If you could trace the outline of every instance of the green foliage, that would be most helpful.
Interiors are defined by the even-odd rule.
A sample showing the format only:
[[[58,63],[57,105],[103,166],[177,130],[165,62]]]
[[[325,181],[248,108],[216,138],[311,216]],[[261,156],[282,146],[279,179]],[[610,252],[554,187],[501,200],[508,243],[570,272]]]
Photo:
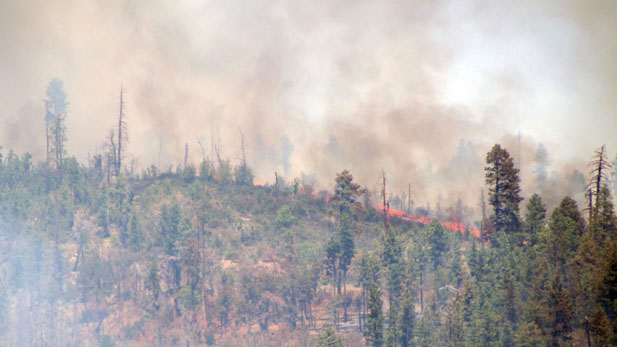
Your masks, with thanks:
[[[549,317],[550,321],[550,334],[553,346],[562,346],[567,343],[572,339],[573,321],[573,310],[571,300],[568,296],[563,287],[561,278],[558,274],[554,274],[548,294],[548,306],[550,309]]]
[[[194,166],[190,165],[186,167],[185,167],[183,171],[182,172],[182,179],[185,183],[189,184],[193,183],[196,179],[196,170]]]
[[[493,209],[493,214],[491,217],[496,230],[508,233],[512,233],[517,231],[519,227],[519,209],[518,204],[523,199],[519,196],[520,190],[519,170],[515,167],[512,159],[507,151],[496,144],[486,156],[485,181],[489,186],[489,202]]]
[[[340,247],[339,266],[340,270],[345,274],[346,274],[353,258],[355,254],[355,247],[352,222],[348,214],[344,214],[346,215],[341,216],[341,220],[339,223],[338,242]]]
[[[246,163],[243,163],[235,167],[234,172],[235,183],[238,185],[244,185],[249,186],[253,185],[253,182],[254,176],[251,170]]]
[[[338,207],[339,213],[350,212],[359,206],[357,199],[359,197],[363,194],[364,190],[357,183],[353,182],[353,177],[348,170],[345,170],[338,174],[335,180],[336,182],[334,191],[334,195],[331,200],[334,205]]]
[[[161,293],[159,270],[157,263],[152,263],[149,269],[145,284],[146,289],[149,290],[152,296],[152,305],[156,312],[160,308],[159,302],[159,298]]]
[[[396,346],[400,343],[401,335],[401,331],[399,325],[399,312],[397,306],[390,306],[388,312],[385,336],[385,346]]]
[[[615,215],[614,207],[612,202],[612,198],[609,190],[607,186],[603,185],[599,193],[598,199],[596,200],[598,205],[596,206],[594,211],[596,212],[590,224],[589,229],[597,243],[600,245],[607,244],[607,240],[614,240],[617,233],[617,218]]]
[[[540,196],[534,193],[529,200],[526,207],[525,223],[523,240],[520,241],[530,247],[532,247],[539,243],[545,232],[546,216],[546,208]]]
[[[334,330],[330,326],[323,331],[319,335],[317,343],[317,347],[344,347],[341,337],[337,336]]]
[[[80,288],[82,300],[87,300],[90,298],[96,298],[97,301],[103,301],[113,288],[114,279],[113,274],[113,270],[109,262],[103,261],[98,255],[94,254],[85,258],[80,270],[77,280]]]
[[[381,297],[381,291],[377,285],[373,284],[369,287],[368,302],[369,314],[367,322],[367,339],[371,346],[378,347],[383,346],[384,342],[383,331],[384,321],[382,307],[383,303]]]
[[[292,214],[290,209],[288,205],[284,205],[277,211],[277,215],[275,223],[278,229],[279,228],[283,228],[287,229],[292,227],[297,222],[297,218]]]
[[[545,345],[541,330],[535,322],[531,321],[521,327],[518,333],[517,340],[517,346],[526,347],[540,347]]]
[[[182,212],[178,203],[174,203],[170,206],[166,205],[162,206],[161,211],[160,232],[162,244],[166,254],[173,256],[178,254],[179,247],[179,243],[188,229],[189,225]]]
[[[598,301],[603,307],[610,321],[614,321],[617,317],[617,242],[614,241],[610,247],[608,253],[608,258],[600,274],[599,282]]]
[[[573,259],[580,243],[580,239],[584,230],[584,220],[578,210],[576,202],[572,199],[566,196],[561,202],[557,208],[553,212],[550,218],[549,227],[551,231],[548,242],[548,250],[553,266],[563,266],[569,259]]]
[[[11,152],[0,158],[0,249],[0,322],[0,340],[13,344],[38,345],[37,336],[45,336],[51,344],[77,344],[69,329],[92,343],[101,342],[106,333],[111,343],[172,345],[176,344],[267,345],[282,335],[294,344],[309,343],[320,329],[319,344],[333,345],[361,343],[363,332],[369,345],[436,346],[533,346],[586,344],[587,335],[594,345],[610,345],[617,337],[616,306],[617,268],[613,207],[608,194],[600,195],[598,213],[587,226],[573,199],[564,198],[546,221],[546,207],[538,194],[529,198],[523,227],[508,222],[486,242],[459,238],[434,220],[427,226],[393,218],[390,233],[382,236],[382,222],[363,191],[345,170],[337,176],[335,194],[330,202],[313,196],[311,183],[294,179],[291,186],[279,182],[276,196],[271,188],[238,181],[238,167],[224,179],[225,168],[215,168],[205,160],[198,178],[190,167],[160,174],[156,168],[147,169],[141,176],[123,175],[102,180],[103,161],[91,168],[84,167],[74,158],[64,158],[61,173],[48,165],[32,163],[30,155],[18,156]],[[506,217],[518,216],[517,208],[504,189],[501,204]],[[323,329],[325,314],[330,314],[338,331]],[[346,286],[347,281],[356,283],[358,288]],[[415,306],[423,312],[415,317]]]
[[[400,345],[403,347],[408,347],[413,345],[414,332],[415,324],[415,311],[413,299],[409,290],[406,290],[404,296],[401,306],[400,321]]]
[[[433,219],[425,231],[425,241],[428,248],[427,250],[432,264],[435,269],[441,264],[441,255],[448,251],[448,245],[445,231],[443,226],[439,223],[437,219]]]

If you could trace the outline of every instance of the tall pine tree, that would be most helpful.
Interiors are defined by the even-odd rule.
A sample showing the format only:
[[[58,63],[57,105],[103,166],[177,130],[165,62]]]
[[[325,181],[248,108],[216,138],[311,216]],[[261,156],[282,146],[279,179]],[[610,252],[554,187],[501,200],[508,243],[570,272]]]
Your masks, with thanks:
[[[522,199],[519,195],[520,189],[519,169],[514,166],[513,160],[505,149],[502,149],[500,145],[496,144],[486,156],[485,181],[489,186],[489,202],[493,209],[493,215],[491,216],[494,226],[497,231],[503,231],[509,234],[518,231],[520,226],[519,217],[519,204]]]

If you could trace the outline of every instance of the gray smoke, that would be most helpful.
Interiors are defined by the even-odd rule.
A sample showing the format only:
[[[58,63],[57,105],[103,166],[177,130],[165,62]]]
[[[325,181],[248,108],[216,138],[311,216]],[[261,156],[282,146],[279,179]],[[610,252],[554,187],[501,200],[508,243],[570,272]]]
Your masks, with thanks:
[[[281,163],[281,137],[289,138],[288,177],[314,173],[322,187],[331,188],[336,173],[348,168],[361,183],[373,188],[382,168],[389,174],[392,192],[403,193],[411,182],[415,201],[454,204],[459,196],[469,205],[475,206],[483,180],[483,158],[494,143],[500,143],[517,157],[517,131],[523,132],[522,167],[524,195],[534,191],[533,159],[538,141],[542,141],[551,157],[551,167],[564,182],[575,167],[586,174],[585,164],[595,149],[605,142],[612,154],[617,148],[617,83],[616,1],[520,1],[508,4],[485,1],[308,1],[150,1],[6,1],[0,2],[0,91],[2,147],[31,152],[40,160],[44,154],[44,90],[52,77],[62,78],[69,101],[67,121],[68,151],[84,163],[89,153],[97,151],[116,121],[120,84],[124,85],[130,139],[127,150],[145,167],[152,163],[175,167],[184,160],[184,143],[199,149],[198,138],[203,140],[207,155],[212,132],[220,136],[222,154],[236,163],[240,157],[239,125],[246,137],[248,160],[262,182],[273,180],[274,171],[286,170],[287,162]],[[459,140],[464,138],[466,151],[475,155],[461,162]]]

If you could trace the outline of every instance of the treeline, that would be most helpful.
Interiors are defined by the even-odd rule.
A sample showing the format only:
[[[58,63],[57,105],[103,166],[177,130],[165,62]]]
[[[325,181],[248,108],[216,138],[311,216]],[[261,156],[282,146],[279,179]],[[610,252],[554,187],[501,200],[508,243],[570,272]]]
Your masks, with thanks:
[[[427,227],[390,217],[387,211],[390,203],[383,172],[381,196],[372,196],[346,169],[335,176],[332,193],[314,195],[314,183],[306,176],[290,182],[277,175],[273,185],[255,186],[244,157],[236,166],[216,152],[216,158],[204,158],[197,168],[187,161],[173,172],[152,166],[139,173],[125,166],[126,121],[121,100],[116,133],[111,133],[105,154],[94,155],[85,166],[66,153],[63,121],[66,114],[66,99],[59,82],[49,84],[47,105],[48,155],[44,161],[33,164],[31,155],[0,154],[0,345],[118,345],[171,346],[176,345],[267,346],[282,345],[461,346],[608,346],[617,344],[617,224],[608,180],[611,169],[603,146],[593,157],[585,207],[579,207],[574,199],[565,196],[553,211],[547,211],[541,195],[529,196],[521,212],[520,174],[508,152],[496,144],[486,156],[485,180],[489,207],[483,206],[480,238],[447,230],[435,219]],[[469,210],[459,200],[457,211]],[[384,210],[372,208],[377,200]]]

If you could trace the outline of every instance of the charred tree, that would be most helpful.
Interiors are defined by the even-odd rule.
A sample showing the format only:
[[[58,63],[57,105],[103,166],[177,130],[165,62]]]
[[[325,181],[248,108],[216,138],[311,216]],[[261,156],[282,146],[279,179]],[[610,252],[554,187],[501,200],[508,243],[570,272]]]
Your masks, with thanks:
[[[384,226],[385,228],[385,236],[389,236],[389,203],[387,199],[386,175],[384,170],[382,170],[382,189],[381,193],[383,201]]]
[[[607,158],[605,145],[602,145],[595,153],[591,162],[590,180],[587,189],[587,193],[589,200],[589,219],[590,221],[598,215],[601,197],[600,193],[602,188],[603,180],[608,180],[608,174],[613,167]],[[592,203],[595,197],[595,207]]]
[[[185,143],[185,147],[184,164],[184,169],[186,169],[188,164],[188,157],[189,147],[188,143]]]
[[[123,152],[123,145],[128,139],[127,132],[127,128],[125,116],[124,111],[124,96],[123,87],[121,86],[119,106],[118,126],[117,143],[117,150],[115,166],[115,175],[119,176],[122,164]]]

